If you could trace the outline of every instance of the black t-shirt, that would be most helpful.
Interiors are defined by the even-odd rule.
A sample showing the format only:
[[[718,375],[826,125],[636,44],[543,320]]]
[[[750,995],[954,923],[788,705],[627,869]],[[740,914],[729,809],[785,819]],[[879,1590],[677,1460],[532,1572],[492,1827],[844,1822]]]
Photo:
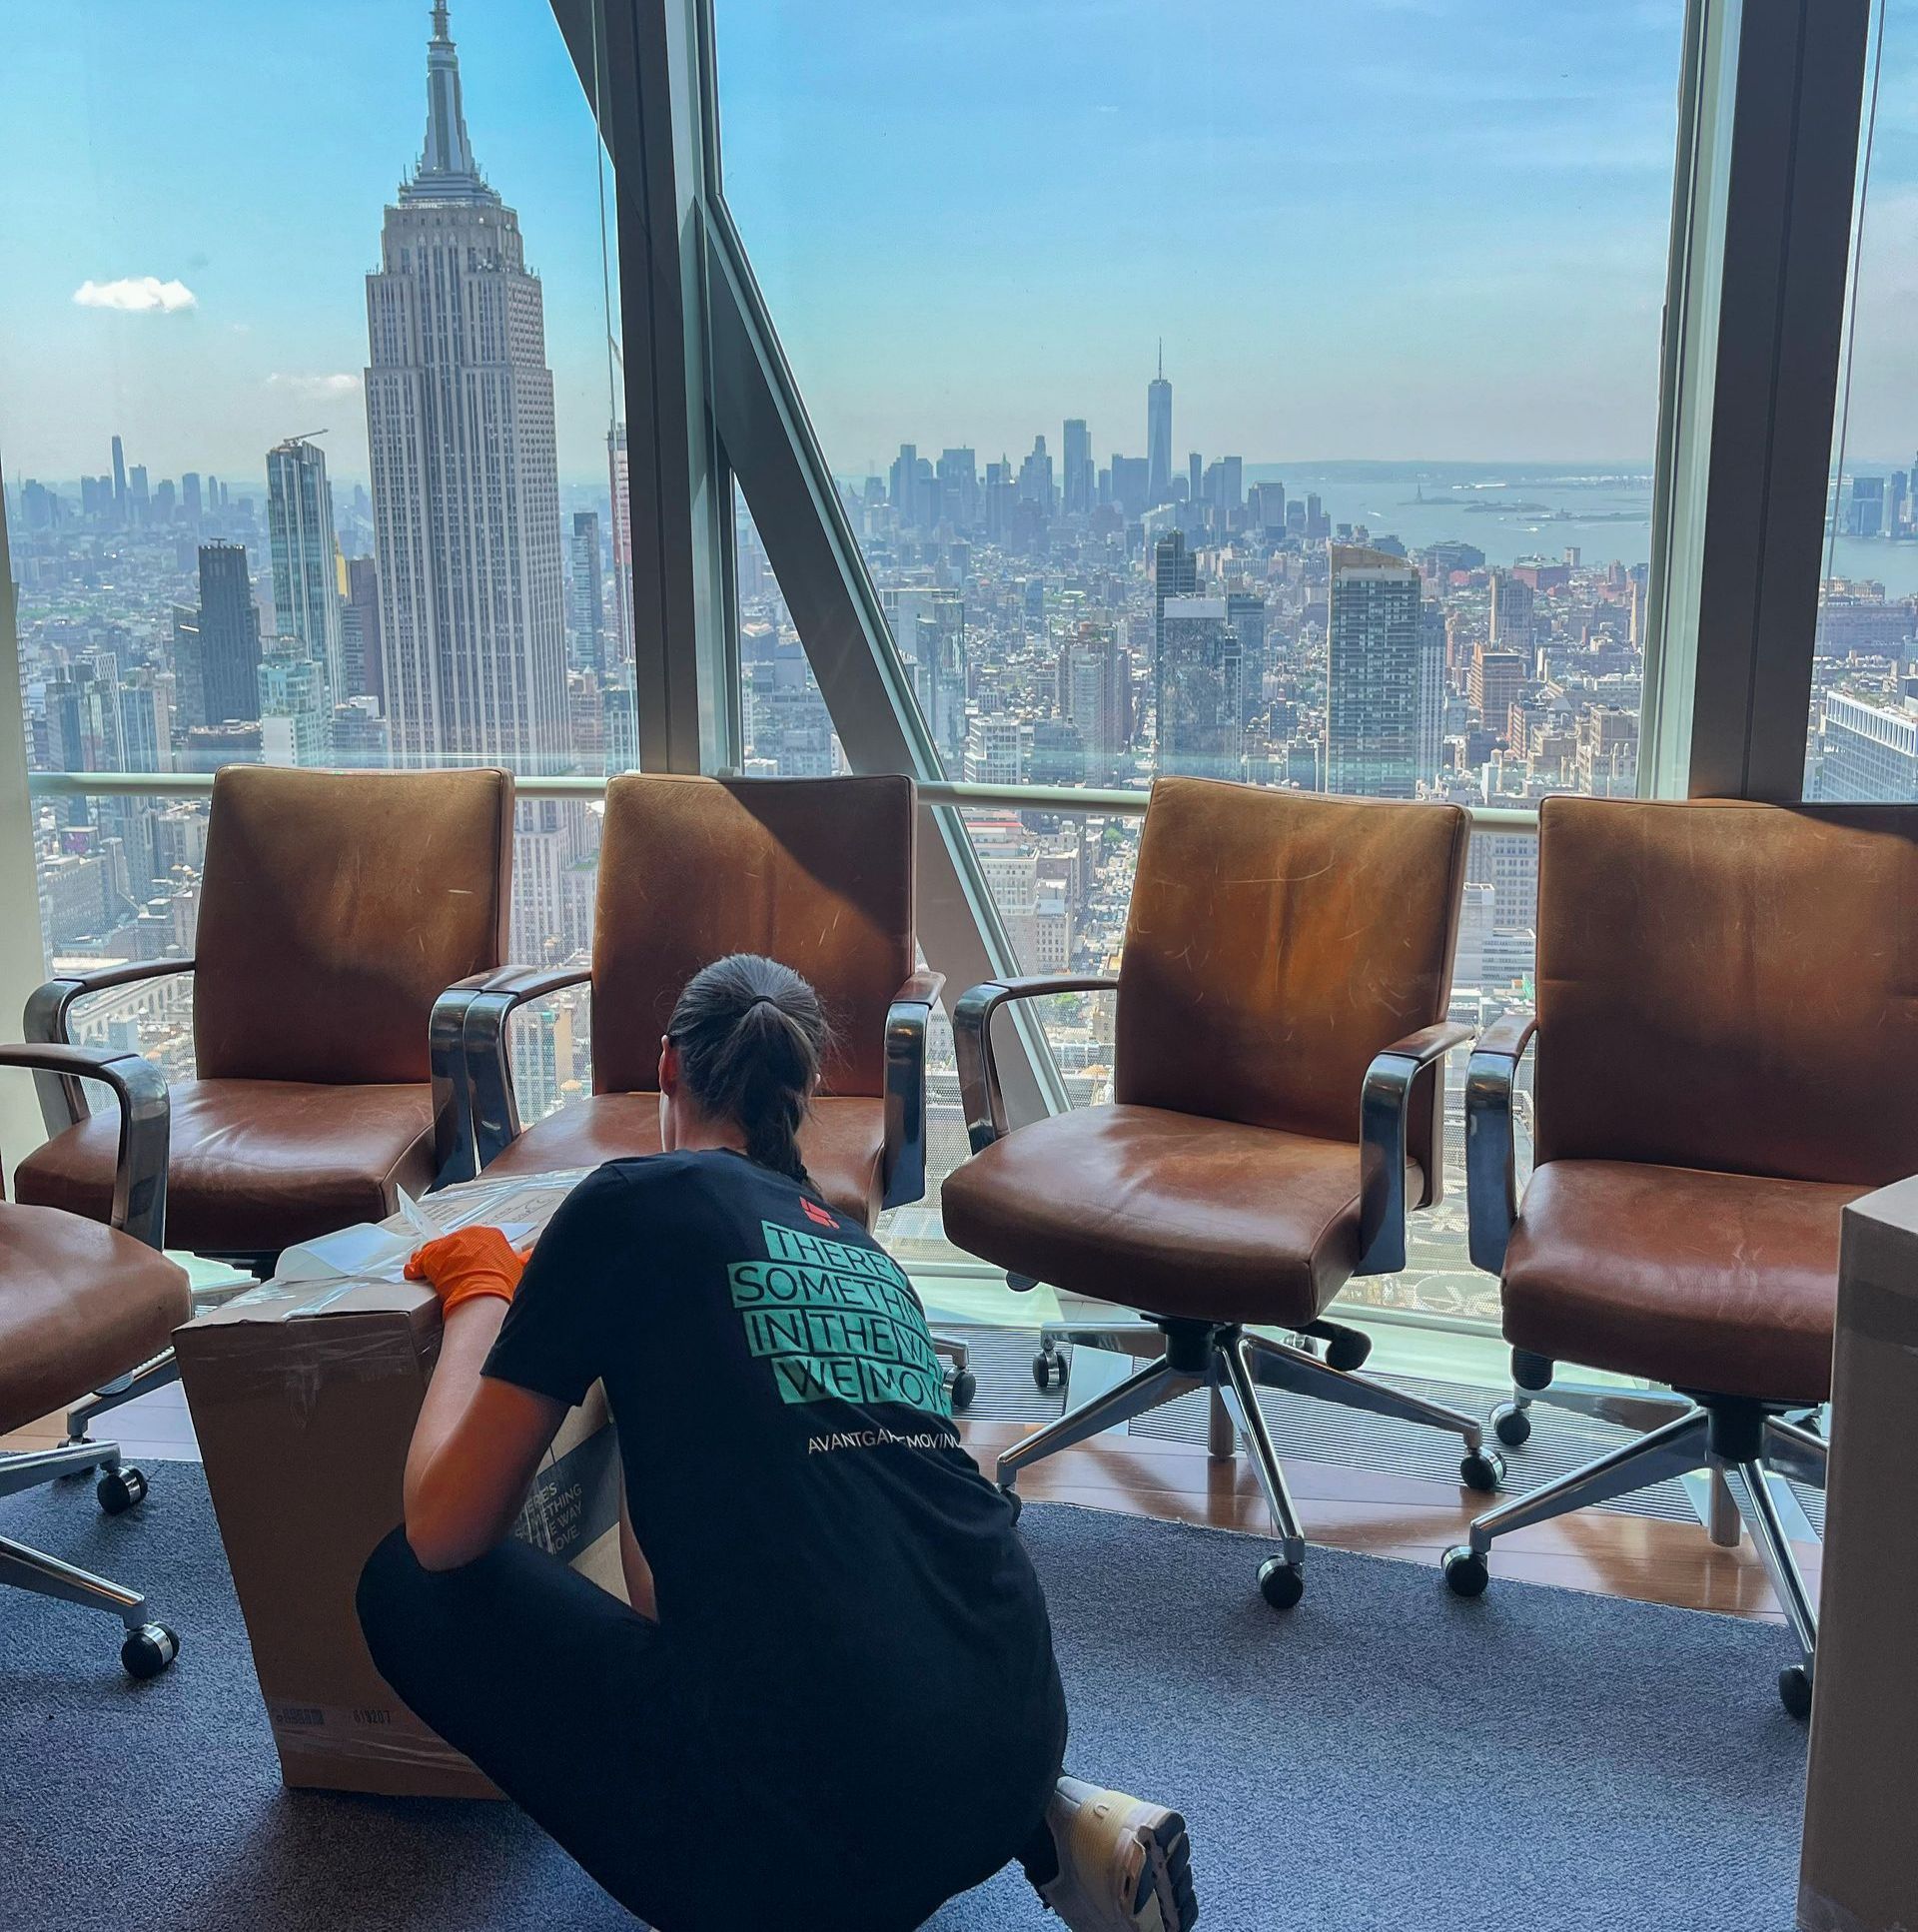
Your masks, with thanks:
[[[1042,1725],[1058,1693],[1044,1600],[1006,1501],[961,1447],[921,1306],[904,1274],[868,1235],[800,1185],[729,1151],[711,1150],[609,1162],[565,1201],[538,1242],[483,1373],[572,1405],[600,1378],[617,1425],[632,1526],[654,1573],[661,1638],[673,1648],[694,1729],[709,1725],[718,1775],[744,1749],[762,1768],[870,1803],[957,1723]]]

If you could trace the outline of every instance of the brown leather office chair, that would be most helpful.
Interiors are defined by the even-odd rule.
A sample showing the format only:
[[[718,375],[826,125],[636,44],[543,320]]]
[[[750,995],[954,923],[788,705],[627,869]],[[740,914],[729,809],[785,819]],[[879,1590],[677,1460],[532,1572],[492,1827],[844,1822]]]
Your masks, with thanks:
[[[1215,1392],[1215,1442],[1230,1451],[1225,1417],[1249,1447],[1283,1549],[1259,1574],[1268,1601],[1286,1608],[1303,1592],[1304,1537],[1256,1394],[1271,1387],[1457,1433],[1465,1442],[1464,1480],[1491,1489],[1501,1471],[1474,1419],[1358,1375],[1366,1338],[1323,1319],[1348,1278],[1404,1267],[1406,1197],[1425,1207],[1439,1195],[1441,1055],[1470,1031],[1444,1021],[1469,827],[1458,807],[1332,798],[1186,778],[1160,778],[1150,797],[1118,979],[1023,979],[973,988],[954,1014],[972,1157],[942,1188],[946,1233],[962,1247],[1007,1270],[1016,1289],[1043,1280],[1068,1293],[1139,1309],[1147,1324],[1063,1331],[1068,1340],[1161,1359],[1007,1450],[997,1467],[1003,1485],[1036,1460],[1198,1388]],[[1007,1132],[990,1050],[990,1018],[1004,1003],[1061,990],[1118,990],[1114,1104],[1071,1111]],[[1252,1332],[1252,1323],[1324,1338],[1329,1359]]]
[[[85,1077],[109,1084],[118,1099],[115,1159],[106,1224],[57,1210],[0,1203],[0,1435],[26,1427],[85,1389],[111,1386],[166,1349],[171,1332],[190,1316],[189,1278],[158,1251],[165,1212],[169,1104],[164,1079],[139,1055],[43,1046],[0,1047],[0,1066],[32,1068],[55,1078]],[[122,1664],[136,1677],[154,1676],[178,1654],[176,1633],[150,1617],[143,1595],[0,1534],[0,1584],[115,1614],[124,1625]],[[100,1469],[98,1500],[112,1514],[136,1505],[148,1491],[143,1472],[123,1462],[117,1444],[91,1441],[0,1456],[0,1497],[62,1477]]]
[[[173,973],[194,972],[195,1076],[173,1082],[167,1244],[268,1275],[281,1249],[394,1211],[399,1189],[420,1195],[457,1159],[464,1118],[457,1055],[433,1078],[428,1021],[449,984],[497,969],[504,957],[510,883],[513,780],[501,770],[343,774],[235,765],[214,781],[194,959],[157,960],[49,981],[29,1001],[25,1029],[33,1042],[67,1043],[72,1005],[87,994]],[[78,1080],[38,1076],[50,1141],[20,1164],[15,1184],[20,1201],[107,1220],[113,1191],[116,1121],[90,1113]],[[75,1412],[76,1435],[97,1409]]]
[[[1486,1587],[1486,1555],[1498,1534],[1703,1468],[1712,1471],[1713,1533],[1735,1544],[1742,1513],[1803,1653],[1779,1680],[1786,1705],[1802,1716],[1809,1704],[1816,1620],[1765,1470],[1823,1483],[1825,1443],[1805,1418],[1828,1398],[1842,1210],[1849,1201],[1918,1169],[1918,1030],[1910,927],[1918,898],[1918,808],[1611,801],[1550,797],[1540,811],[1536,1015],[1508,1015],[1478,1043],[1467,1080],[1468,1201],[1472,1260],[1502,1278],[1504,1335],[1512,1346],[1516,1401],[1493,1414],[1506,1444],[1523,1442],[1537,1398],[1650,1430],[1567,1476],[1489,1511],[1445,1558],[1445,1577],[1463,1595]],[[1518,1063],[1535,1031],[1534,1172],[1515,1211],[1512,1113]],[[1554,1364],[1566,1361],[1684,1392],[1670,1396],[1554,1385]]]
[[[943,976],[916,969],[914,914],[915,787],[901,775],[754,781],[629,773],[607,785],[592,965],[549,972],[507,970],[475,995],[462,995],[478,1163],[489,1172],[550,1171],[658,1151],[658,1045],[679,992],[699,968],[733,951],[772,955],[806,977],[821,995],[835,1031],[819,1094],[799,1138],[808,1170],[828,1202],[869,1227],[881,1209],[921,1199],[925,1185],[925,1036]],[[506,1020],[519,1005],[590,980],[592,1093],[529,1127],[520,1124],[506,1050]]]

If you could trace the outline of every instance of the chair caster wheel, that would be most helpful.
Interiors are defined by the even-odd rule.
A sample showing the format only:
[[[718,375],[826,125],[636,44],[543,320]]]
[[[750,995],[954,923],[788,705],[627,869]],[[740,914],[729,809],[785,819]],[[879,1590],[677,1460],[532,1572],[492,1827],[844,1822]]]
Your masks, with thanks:
[[[1063,1387],[1066,1379],[1066,1365],[1063,1357],[1056,1351],[1042,1351],[1033,1358],[1032,1371],[1035,1382],[1039,1390],[1044,1393],[1055,1387]]]
[[[1500,1443],[1514,1449],[1523,1446],[1531,1437],[1532,1425],[1528,1414],[1512,1403],[1498,1405],[1490,1414],[1493,1432]]]
[[[949,1395],[951,1407],[955,1414],[962,1413],[970,1407],[977,1393],[976,1375],[968,1369],[959,1371],[952,1377],[949,1387]]]
[[[1489,1573],[1486,1558],[1465,1544],[1446,1549],[1441,1559],[1442,1570],[1446,1584],[1454,1594],[1469,1598],[1481,1595],[1488,1585]]]
[[[1795,1719],[1801,1721],[1808,1719],[1812,1707],[1813,1681],[1810,1673],[1803,1664],[1795,1664],[1780,1671],[1778,1679],[1779,1695],[1786,1711]]]
[[[1360,1332],[1345,1332],[1335,1335],[1326,1345],[1325,1360],[1331,1369],[1344,1373],[1355,1373],[1365,1365],[1372,1351],[1372,1339]]]
[[[1481,1449],[1467,1452],[1460,1462],[1460,1480],[1464,1486],[1478,1492],[1488,1493],[1496,1491],[1504,1479],[1506,1471],[1505,1459],[1494,1449]]]
[[[1289,1609],[1302,1599],[1305,1585],[1302,1567],[1277,1557],[1264,1561],[1258,1573],[1260,1590],[1267,1604],[1276,1609]]]
[[[121,1649],[121,1661],[128,1674],[137,1680],[153,1679],[170,1666],[178,1655],[179,1639],[173,1630],[159,1622],[150,1622],[129,1630]]]
[[[108,1470],[96,1482],[96,1496],[100,1509],[108,1515],[118,1515],[138,1505],[148,1493],[148,1484],[143,1472],[135,1466],[122,1465]]]
[[[1013,1522],[1017,1524],[1023,1509],[1023,1500],[1010,1482],[998,1484],[1000,1492],[1010,1507]]]

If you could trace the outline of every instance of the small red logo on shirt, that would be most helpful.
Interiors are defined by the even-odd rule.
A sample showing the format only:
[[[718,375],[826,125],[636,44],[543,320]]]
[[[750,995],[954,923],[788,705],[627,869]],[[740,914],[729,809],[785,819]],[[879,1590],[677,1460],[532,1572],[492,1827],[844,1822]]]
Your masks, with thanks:
[[[839,1224],[826,1209],[802,1197],[799,1204],[807,1218],[817,1225],[837,1231]]]

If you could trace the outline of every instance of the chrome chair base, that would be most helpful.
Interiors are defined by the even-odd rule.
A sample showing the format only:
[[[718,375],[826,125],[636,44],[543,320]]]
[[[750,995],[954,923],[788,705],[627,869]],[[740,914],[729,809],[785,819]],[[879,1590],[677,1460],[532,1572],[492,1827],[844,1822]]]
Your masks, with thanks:
[[[1737,1526],[1748,1530],[1800,1651],[1801,1662],[1780,1675],[1780,1694],[1795,1716],[1808,1711],[1815,1661],[1816,1612],[1767,1477],[1773,1472],[1823,1486],[1827,1451],[1822,1439],[1786,1412],[1743,1400],[1668,1398],[1631,1392],[1527,1389],[1521,1393],[1617,1421],[1629,1420],[1617,1405],[1627,1404],[1634,1417],[1655,1405],[1669,1420],[1562,1476],[1483,1513],[1471,1523],[1467,1542],[1444,1553],[1445,1580],[1458,1595],[1477,1596],[1489,1583],[1488,1552],[1499,1535],[1640,1491],[1668,1479],[1706,1469],[1712,1478],[1709,1528],[1715,1541],[1738,1542]],[[1742,1487],[1735,1491],[1725,1479],[1735,1472]]]
[[[169,1348],[128,1374],[92,1393],[68,1411],[66,1421],[68,1445],[77,1447],[87,1445],[91,1425],[102,1416],[140,1397],[178,1381],[180,1370],[173,1350]]]
[[[1303,1593],[1304,1531],[1256,1393],[1263,1387],[1330,1401],[1341,1406],[1455,1433],[1467,1447],[1460,1473],[1467,1486],[1494,1490],[1503,1473],[1503,1459],[1485,1448],[1478,1420],[1321,1361],[1314,1354],[1234,1325],[1172,1320],[1157,1323],[1059,1327],[1044,1332],[1054,1354],[1060,1341],[1148,1358],[1128,1379],[1029,1435],[1000,1455],[995,1476],[1010,1494],[1021,1471],[1052,1454],[1093,1438],[1199,1389],[1210,1390],[1214,1409],[1209,1445],[1215,1455],[1231,1454],[1235,1438],[1246,1446],[1281,1551],[1260,1570],[1261,1590],[1275,1607],[1289,1607]]]
[[[152,1676],[171,1662],[179,1647],[173,1631],[150,1619],[145,1595],[8,1537],[0,1535],[0,1585],[119,1616],[126,1633],[121,1652],[123,1665],[136,1677]],[[0,1495],[12,1494],[60,1478],[106,1469],[109,1479],[138,1485],[113,1491],[137,1501],[146,1491],[135,1470],[122,1471],[120,1448],[112,1443],[87,1443],[0,1456]]]

